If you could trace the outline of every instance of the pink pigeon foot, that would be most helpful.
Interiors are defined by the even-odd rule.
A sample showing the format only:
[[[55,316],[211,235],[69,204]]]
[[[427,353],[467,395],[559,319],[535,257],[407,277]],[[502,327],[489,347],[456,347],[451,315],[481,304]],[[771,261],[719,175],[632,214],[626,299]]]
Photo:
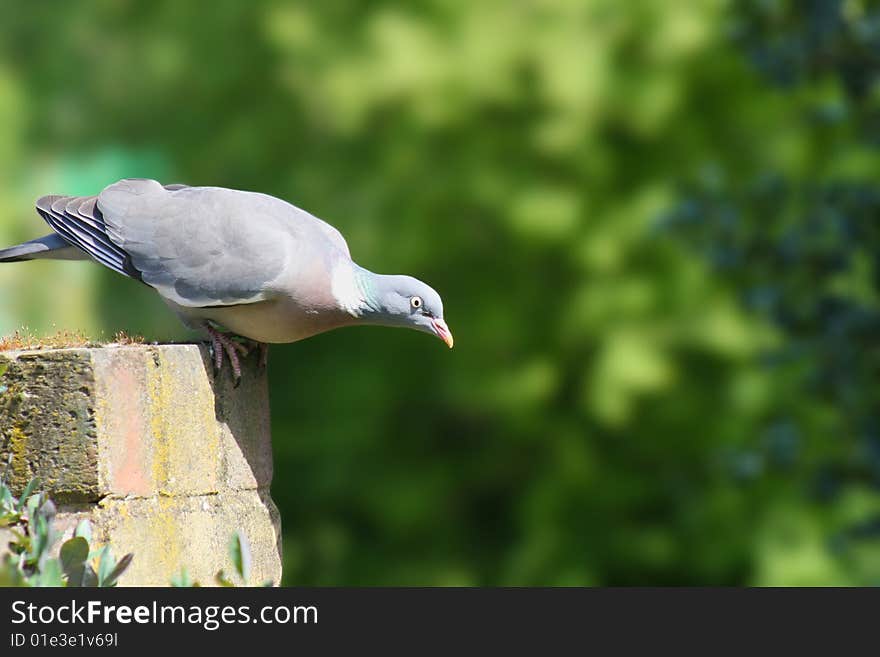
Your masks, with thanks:
[[[224,351],[228,359],[233,372],[234,384],[237,388],[241,379],[241,367],[239,355],[246,356],[249,350],[246,346],[236,341],[226,334],[219,331],[205,323],[205,329],[211,338],[213,351],[215,369],[219,372],[222,368]]]
[[[240,383],[241,377],[241,366],[240,357],[247,357],[253,348],[259,348],[259,359],[260,367],[266,368],[268,358],[268,344],[246,339],[242,343],[233,337],[214,328],[206,323],[204,327],[211,337],[215,369],[219,372],[222,368],[224,352],[231,365],[236,388]]]

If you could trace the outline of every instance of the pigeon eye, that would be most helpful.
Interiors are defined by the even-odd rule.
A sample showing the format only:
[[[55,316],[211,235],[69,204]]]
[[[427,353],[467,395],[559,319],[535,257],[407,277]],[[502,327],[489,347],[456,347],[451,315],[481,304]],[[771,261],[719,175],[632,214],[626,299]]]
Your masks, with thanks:
[[[414,296],[412,297],[411,297],[410,301],[412,308],[417,309],[421,308],[423,304],[422,298],[418,296]]]

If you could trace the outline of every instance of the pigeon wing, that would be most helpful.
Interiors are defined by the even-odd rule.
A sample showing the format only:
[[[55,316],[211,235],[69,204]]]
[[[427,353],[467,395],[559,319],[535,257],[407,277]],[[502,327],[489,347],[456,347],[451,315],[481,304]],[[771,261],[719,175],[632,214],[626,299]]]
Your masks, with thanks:
[[[125,253],[143,281],[157,289],[165,298],[185,307],[221,306],[253,303],[271,298],[270,285],[284,270],[287,251],[285,247],[293,233],[278,212],[278,208],[247,193],[217,188],[180,187],[169,190],[151,180],[124,180],[108,187],[98,196],[97,206],[104,220],[108,238]]]
[[[254,303],[272,298],[277,289],[272,285],[285,271],[291,259],[303,262],[320,262],[320,255],[350,258],[348,247],[342,235],[330,225],[285,201],[263,194],[213,187],[165,186],[148,179],[125,179],[106,187],[97,197],[46,196],[37,201],[37,210],[62,238],[108,268],[152,286],[165,298],[184,307],[228,306]]]

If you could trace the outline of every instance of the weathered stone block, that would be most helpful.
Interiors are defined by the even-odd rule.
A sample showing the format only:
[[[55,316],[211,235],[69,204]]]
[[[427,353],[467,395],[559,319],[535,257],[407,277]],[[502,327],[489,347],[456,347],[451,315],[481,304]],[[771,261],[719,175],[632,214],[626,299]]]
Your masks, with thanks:
[[[235,531],[241,531],[248,541],[252,555],[252,574],[249,585],[280,584],[281,568],[280,520],[277,509],[267,492],[258,490],[239,490],[209,495],[187,496],[154,496],[143,498],[107,498],[92,507],[70,506],[60,512],[56,526],[68,538],[81,519],[88,517],[93,527],[93,539],[99,543],[109,543],[118,559],[127,552],[135,555],[131,565],[120,581],[120,585],[151,586],[167,586],[173,576],[185,567],[191,578],[204,586],[215,585],[215,575],[222,569],[228,574],[233,572],[229,554],[229,544]]]
[[[9,352],[0,355],[0,369],[6,369],[0,380],[0,462],[9,466],[7,477],[16,492],[22,490],[29,480],[39,473],[44,486],[62,501],[96,500],[101,496],[98,472],[98,449],[97,430],[94,420],[94,378],[87,351],[83,350],[60,350],[45,352]]]
[[[205,346],[181,345],[112,346],[0,353],[0,435],[0,462],[9,464],[7,479],[17,493],[36,475],[59,507],[59,522],[64,526],[85,515],[92,519],[98,537],[111,543],[116,553],[135,552],[135,560],[123,584],[163,584],[184,565],[206,584],[220,566],[228,564],[227,546],[232,532],[241,528],[252,542],[256,578],[280,582],[280,520],[268,493],[272,475],[272,463],[267,382],[255,356],[244,360],[242,384],[235,388],[227,371],[216,378]]]

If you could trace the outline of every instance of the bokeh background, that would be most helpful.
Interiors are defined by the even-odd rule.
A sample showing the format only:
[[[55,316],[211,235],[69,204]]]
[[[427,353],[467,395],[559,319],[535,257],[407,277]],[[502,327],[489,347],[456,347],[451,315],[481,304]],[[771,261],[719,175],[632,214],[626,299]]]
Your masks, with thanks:
[[[878,302],[880,227],[880,10],[869,1],[461,0],[135,2],[123,0],[0,2],[0,242],[12,244],[47,232],[31,205],[43,193],[92,194],[122,176],[259,190],[287,199],[340,227],[359,263],[378,272],[415,274],[441,291],[457,342],[453,352],[420,333],[371,328],[346,329],[271,350],[270,368],[276,472],[273,493],[284,519],[285,583],[307,585],[880,584],[880,316]],[[75,263],[0,265],[0,334],[25,326],[38,333],[74,328],[105,339],[122,329],[160,341],[188,336],[150,290],[103,269]]]

